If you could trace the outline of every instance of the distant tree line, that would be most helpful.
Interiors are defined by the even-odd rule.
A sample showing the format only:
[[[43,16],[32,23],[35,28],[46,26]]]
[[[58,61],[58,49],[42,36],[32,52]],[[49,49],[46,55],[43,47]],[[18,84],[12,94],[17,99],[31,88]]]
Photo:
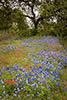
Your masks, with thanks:
[[[6,30],[4,31],[8,30],[12,32],[20,34],[18,35],[21,36],[27,36],[40,34],[41,35],[50,35],[59,36],[57,37],[67,39],[67,32],[66,34],[67,30],[67,0],[0,0],[0,30]],[[32,27],[32,29],[30,29],[29,24],[28,25],[29,21],[27,23],[27,18],[30,19]],[[53,20],[55,19],[56,21]]]

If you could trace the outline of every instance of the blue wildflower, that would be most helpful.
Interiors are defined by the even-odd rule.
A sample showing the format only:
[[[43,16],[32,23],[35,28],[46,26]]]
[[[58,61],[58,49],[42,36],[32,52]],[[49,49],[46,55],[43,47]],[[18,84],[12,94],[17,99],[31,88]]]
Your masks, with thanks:
[[[3,88],[5,88],[5,85],[3,85]]]
[[[2,96],[0,96],[0,99],[2,99]]]
[[[19,81],[19,77],[18,79],[17,77],[16,82]]]
[[[33,85],[32,83],[32,87],[36,87],[36,86],[35,82]]]
[[[8,97],[8,93],[6,96],[7,100],[9,96]]]
[[[17,97],[17,94],[13,94],[13,96]]]
[[[37,95],[39,95],[39,92],[37,92]]]
[[[47,89],[50,89],[50,86],[47,86]]]
[[[34,97],[34,94],[32,94],[32,97]]]
[[[2,86],[4,83],[2,79],[1,82]]]
[[[23,88],[21,88],[21,91],[23,91]]]
[[[28,93],[26,97],[29,98],[30,96]]]
[[[6,94],[4,90],[3,95],[5,95]]]
[[[7,66],[6,70],[9,70],[9,66]]]

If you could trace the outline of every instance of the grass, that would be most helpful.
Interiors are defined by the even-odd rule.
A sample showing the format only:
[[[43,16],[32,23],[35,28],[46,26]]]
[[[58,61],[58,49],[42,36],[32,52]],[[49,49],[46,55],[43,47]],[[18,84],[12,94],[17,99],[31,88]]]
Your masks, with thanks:
[[[54,37],[49,37],[51,36],[45,37],[46,36],[42,37],[32,37],[28,39],[16,40],[12,40],[6,41],[8,40],[2,41],[0,43],[0,68],[3,72],[3,75],[1,75],[1,80],[4,80],[5,90],[1,87],[4,85],[0,84],[1,86],[0,96],[1,95],[3,96],[2,100],[6,99],[6,95],[3,95],[2,92],[4,91],[6,91],[9,96],[8,100],[12,100],[10,99],[13,98],[13,100],[17,99],[18,100],[51,100],[65,100],[67,99],[66,95],[67,96],[66,90],[67,88],[66,83],[67,85],[67,76],[66,78],[67,72],[67,67],[64,72],[64,69],[61,67],[66,66],[65,61],[67,54],[62,45],[60,45],[59,40]],[[13,87],[12,89],[12,83],[11,85],[12,80],[15,80],[16,82],[16,75],[20,74],[19,73],[24,77],[23,81],[25,89],[18,94],[17,97],[17,98],[13,96],[14,92],[13,92],[16,87]],[[36,80],[33,82],[40,87],[37,90],[35,85],[34,89],[33,87],[32,89],[31,86],[33,83],[31,83],[31,79],[34,76],[30,76],[32,75],[36,76],[39,81],[38,84]],[[56,87],[57,79],[58,78],[54,79],[54,82],[50,82],[53,80],[51,79],[56,77],[56,73],[57,71],[59,75],[58,79],[60,80],[60,87]],[[29,76],[30,80],[30,86],[26,86],[25,82],[26,82]],[[45,78],[45,86],[44,88],[44,83],[43,71],[47,74]],[[38,74],[40,70],[41,71],[42,68],[42,72],[40,72],[39,76],[41,76],[42,79],[40,80],[36,74],[37,72]],[[8,81],[11,80],[10,84],[6,83],[4,79],[8,80]],[[18,68],[17,70],[17,65],[19,69],[20,68],[21,68],[22,65],[23,71],[20,71]],[[55,76],[50,73],[54,71],[55,72]],[[30,96],[28,99],[26,96],[28,93]],[[23,75],[26,75],[26,72],[28,72],[27,77]],[[17,78],[19,78],[19,80],[21,80],[21,76]],[[32,94],[36,95],[34,96],[32,99]],[[63,87],[62,89],[63,83],[64,81],[64,88]],[[51,65],[55,67],[53,68],[49,67],[52,66]],[[47,76],[48,78],[50,75],[50,77],[47,81]],[[21,91],[20,85],[18,87]],[[47,89],[50,85],[51,88]],[[38,96],[37,94],[36,96],[37,92],[39,93]],[[46,63],[42,65],[43,61],[44,63]],[[12,67],[14,71],[11,71],[12,69]],[[28,90],[31,89],[31,92]],[[30,73],[31,71],[31,75],[29,75]],[[63,72],[63,76],[61,75]],[[45,62],[44,61],[47,61],[47,63]],[[10,71],[12,74],[11,76]],[[5,68],[5,70],[2,69]],[[32,71],[33,69],[34,71],[34,72]],[[36,90],[36,91],[34,90],[35,88]],[[64,89],[64,93],[63,90],[63,88]],[[66,45],[65,42],[64,44]],[[42,66],[41,68],[39,67]],[[59,69],[61,68],[62,70]],[[46,71],[43,70],[45,69]],[[7,67],[7,71],[6,69]],[[48,71],[48,75],[47,73]],[[41,83],[39,82],[41,81]],[[13,86],[15,86],[14,84]],[[34,67],[35,66],[37,67]],[[37,68],[39,69],[36,69]]]
[[[66,88],[67,90],[67,76],[66,78],[67,74],[67,66],[65,66],[65,68],[64,72],[63,77],[65,88],[65,89],[67,92]],[[59,43],[61,44],[65,47],[63,48],[67,50],[67,40],[63,40]],[[67,100],[67,94],[66,92],[66,97],[65,95],[63,98],[63,100]]]
[[[60,42],[63,46],[64,44],[64,48],[67,49],[67,40],[63,40]]]

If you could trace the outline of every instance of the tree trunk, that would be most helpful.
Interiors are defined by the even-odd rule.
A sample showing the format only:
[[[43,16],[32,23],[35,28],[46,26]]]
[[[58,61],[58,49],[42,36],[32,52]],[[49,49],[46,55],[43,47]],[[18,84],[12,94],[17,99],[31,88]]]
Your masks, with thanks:
[[[38,25],[40,21],[44,19],[44,17],[41,17],[36,20],[34,20],[34,26],[37,31],[37,29]]]
[[[37,29],[38,24],[36,23],[34,25],[36,31]]]

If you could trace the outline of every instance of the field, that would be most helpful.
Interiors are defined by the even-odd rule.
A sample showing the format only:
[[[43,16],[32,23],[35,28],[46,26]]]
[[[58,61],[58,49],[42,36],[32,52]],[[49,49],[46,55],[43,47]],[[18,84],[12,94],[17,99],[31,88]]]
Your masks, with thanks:
[[[11,40],[4,40],[0,42],[0,99],[3,100],[67,100],[67,85],[66,87],[67,81],[67,76],[66,78],[67,72],[67,54],[66,47],[64,50],[64,46],[60,44],[59,40],[55,37],[48,36],[44,36],[42,37],[32,37],[27,39]]]

